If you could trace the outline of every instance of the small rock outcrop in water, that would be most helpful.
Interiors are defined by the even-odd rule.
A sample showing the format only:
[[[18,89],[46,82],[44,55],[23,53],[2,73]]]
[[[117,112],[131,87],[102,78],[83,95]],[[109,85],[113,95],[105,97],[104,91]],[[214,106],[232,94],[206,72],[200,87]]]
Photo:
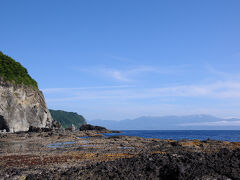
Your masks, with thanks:
[[[27,70],[18,63],[9,57],[0,52],[0,115],[0,130],[6,129],[6,131],[11,132],[28,131],[29,127],[46,128],[53,128],[54,121],[51,116],[46,105],[44,97],[42,92],[38,89],[37,84],[28,74]]]
[[[96,131],[108,130],[104,127],[99,126],[95,126],[88,124],[84,124],[86,125],[82,125],[79,129],[80,131],[91,130],[98,130]]]
[[[55,110],[49,109],[50,112],[52,117],[53,117],[53,119],[57,121],[61,124],[63,128],[72,128],[72,125],[74,125],[78,130],[81,125],[86,124],[86,122],[85,118],[81,115],[78,114],[74,112],[69,112],[61,110]]]

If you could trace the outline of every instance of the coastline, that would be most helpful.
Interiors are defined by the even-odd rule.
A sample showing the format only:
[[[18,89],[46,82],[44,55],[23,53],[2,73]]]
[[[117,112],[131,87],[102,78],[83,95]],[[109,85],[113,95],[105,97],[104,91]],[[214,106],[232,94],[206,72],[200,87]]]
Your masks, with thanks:
[[[235,142],[208,140],[203,141],[195,140],[180,140],[180,141],[149,138],[143,138],[131,136],[120,136],[104,137],[101,133],[107,132],[87,131],[51,131],[53,132],[2,134],[0,136],[0,179],[65,179],[69,178],[76,179],[104,179],[122,179],[162,179],[166,178],[185,179],[190,179],[194,177],[197,179],[217,178],[228,179],[238,179],[240,172],[240,142]]]

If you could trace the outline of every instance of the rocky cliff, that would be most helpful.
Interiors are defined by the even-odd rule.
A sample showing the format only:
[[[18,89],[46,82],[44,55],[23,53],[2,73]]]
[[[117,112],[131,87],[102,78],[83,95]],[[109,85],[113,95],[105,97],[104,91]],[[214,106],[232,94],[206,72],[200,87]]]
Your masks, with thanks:
[[[21,76],[24,77],[22,72],[20,77],[16,72],[20,69],[15,67],[17,62],[13,60],[8,58],[8,56],[1,54],[0,59],[0,67],[6,66],[3,68],[5,71],[6,68],[10,69],[7,73],[0,70],[0,127],[0,131],[5,129],[10,132],[28,131],[30,126],[42,128],[52,128],[55,123],[50,114],[46,105],[44,97],[41,91],[35,86],[27,85],[19,80],[18,84],[14,79],[16,73],[21,81]],[[14,77],[9,80],[5,77]],[[25,70],[28,76],[30,77],[27,72],[27,70]],[[17,65],[19,66],[19,62]]]
[[[5,129],[8,131],[13,132],[24,131],[28,131],[29,127],[31,126],[43,128],[52,128],[52,118],[47,108],[42,92],[37,89],[29,87],[23,86],[18,86],[4,82],[1,79],[0,84],[0,117],[1,121],[0,125],[0,129]]]

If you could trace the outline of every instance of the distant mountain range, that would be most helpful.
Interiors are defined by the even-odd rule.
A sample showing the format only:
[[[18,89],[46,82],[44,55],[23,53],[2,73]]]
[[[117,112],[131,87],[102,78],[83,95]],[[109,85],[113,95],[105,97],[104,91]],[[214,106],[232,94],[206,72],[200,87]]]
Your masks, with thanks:
[[[90,124],[102,126],[106,127],[107,129],[118,130],[240,130],[240,119],[225,119],[212,116],[208,115],[190,115],[186,116],[167,116],[157,117],[145,116],[134,119],[128,119],[119,121],[109,120],[95,120],[89,121]]]

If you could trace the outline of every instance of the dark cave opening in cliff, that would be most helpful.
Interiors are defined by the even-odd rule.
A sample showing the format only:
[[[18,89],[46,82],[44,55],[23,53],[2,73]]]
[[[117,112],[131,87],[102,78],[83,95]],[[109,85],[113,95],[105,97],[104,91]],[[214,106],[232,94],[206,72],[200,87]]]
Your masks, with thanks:
[[[8,132],[9,132],[9,128],[3,116],[0,115],[0,130],[4,130],[4,129]]]

